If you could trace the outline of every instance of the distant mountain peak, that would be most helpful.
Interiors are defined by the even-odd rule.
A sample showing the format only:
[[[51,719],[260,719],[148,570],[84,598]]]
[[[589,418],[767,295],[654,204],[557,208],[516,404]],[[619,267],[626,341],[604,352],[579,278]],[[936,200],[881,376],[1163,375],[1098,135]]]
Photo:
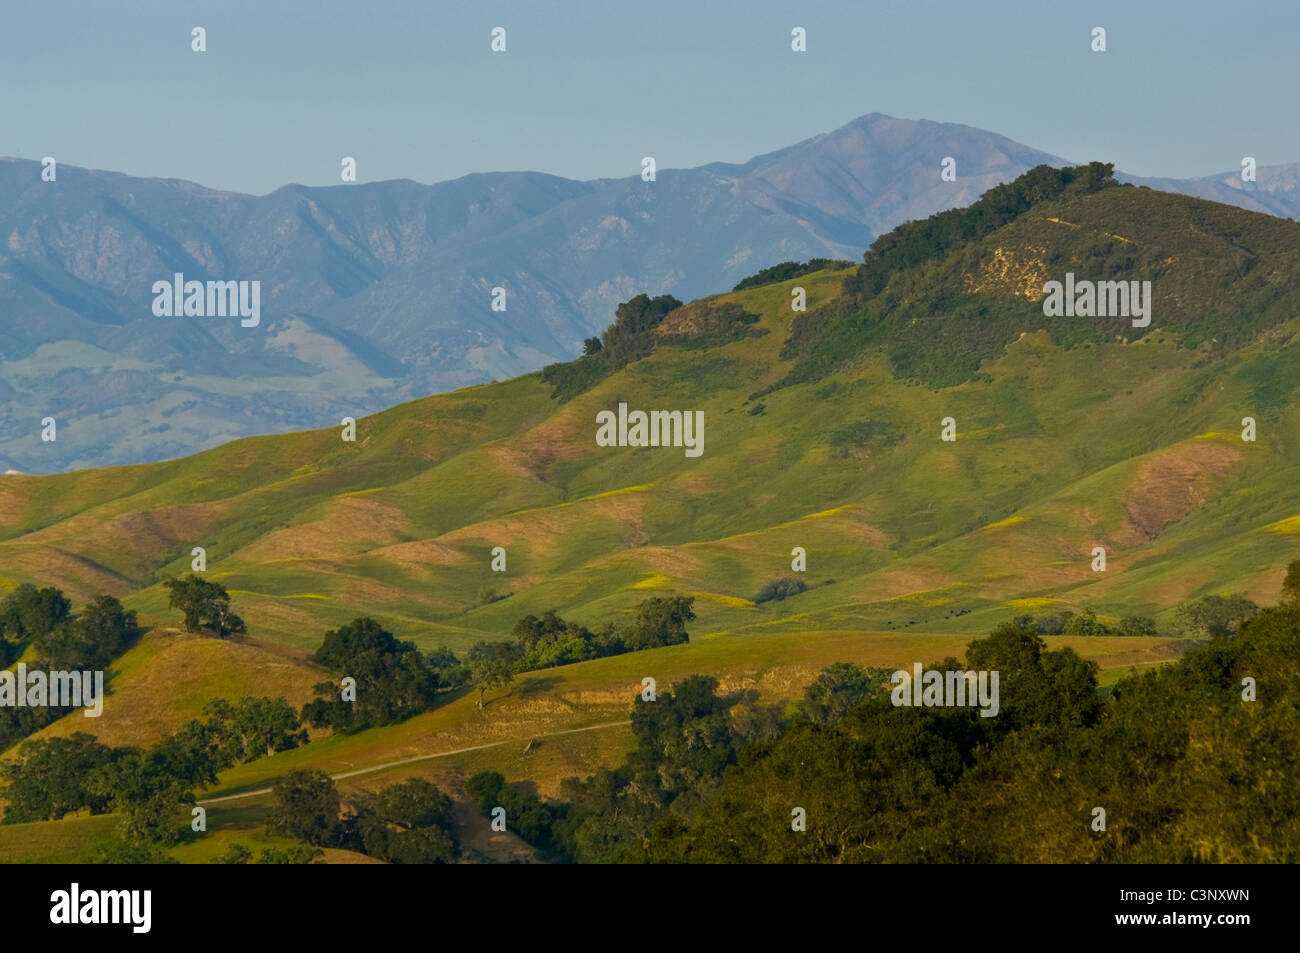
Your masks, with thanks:
[[[178,178],[142,178],[60,164],[56,183],[41,182],[39,161],[0,159],[0,404],[0,458],[27,472],[144,461],[191,452],[237,436],[336,423],[420,395],[523,373],[577,354],[584,339],[608,325],[617,305],[640,292],[690,299],[725,289],[772,264],[816,258],[858,259],[877,237],[904,222],[970,204],[989,189],[1041,164],[1066,165],[1063,160],[976,127],[868,112],[833,130],[740,163],[661,171],[653,187],[636,176],[581,182],[537,171],[476,173],[428,186],[408,179],[330,186],[286,185],[262,197],[223,191]],[[151,286],[179,272],[206,280],[258,280],[263,291],[261,328],[255,333],[223,319],[154,317]],[[1294,166],[1269,166],[1249,188],[1224,175],[1182,182],[1146,179],[1147,184],[1285,216],[1300,215],[1300,179]],[[32,407],[60,416],[59,442],[47,445],[32,437]],[[957,159],[957,181],[942,181],[939,162],[947,155]],[[492,296],[504,288],[506,311],[492,310]]]

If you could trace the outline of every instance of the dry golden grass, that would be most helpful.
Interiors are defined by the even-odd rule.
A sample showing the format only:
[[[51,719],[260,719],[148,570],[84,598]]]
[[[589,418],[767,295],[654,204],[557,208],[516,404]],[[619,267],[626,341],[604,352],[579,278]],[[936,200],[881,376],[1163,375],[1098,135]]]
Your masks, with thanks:
[[[579,505],[529,510],[509,516],[486,520],[462,527],[438,537],[439,542],[450,545],[469,543],[481,546],[498,545],[501,540],[521,540],[534,558],[557,559],[573,548],[572,539],[589,533],[593,520],[625,526],[630,542],[645,538],[643,519],[649,501],[640,495],[628,494],[587,501]]]
[[[251,563],[288,558],[324,559],[346,556],[366,549],[398,543],[409,529],[410,521],[401,509],[368,496],[338,496],[319,507],[319,517],[307,523],[277,529],[259,538],[234,555]]]
[[[153,629],[112,667],[101,717],[90,719],[77,711],[37,733],[34,738],[68,735],[83,730],[109,745],[149,745],[193,719],[202,717],[203,706],[221,696],[234,703],[247,696],[284,697],[297,709],[312,698],[312,685],[329,677],[321,669],[280,651],[271,651],[259,645]]]
[[[644,566],[647,572],[678,578],[684,586],[689,580],[697,578],[702,569],[700,558],[692,553],[690,544],[678,547],[650,546],[639,547],[633,554],[638,562]]]
[[[84,528],[100,549],[123,547],[137,548],[147,555],[162,557],[201,539],[227,518],[234,507],[228,500],[202,503],[175,505],[135,512],[122,512],[103,522],[91,519]],[[59,528],[78,534],[77,519],[61,523]]]
[[[1140,544],[1157,536],[1162,530],[1199,509],[1224,490],[1233,466],[1244,457],[1241,451],[1216,441],[1188,440],[1149,456],[1141,462],[1125,506],[1129,530],[1121,540],[1128,545]]]
[[[368,865],[372,864],[385,865],[385,861],[353,851],[330,848],[324,848],[323,853],[323,859],[326,864],[335,865]]]
[[[385,546],[368,551],[366,555],[384,560],[400,566],[407,571],[419,571],[431,566],[446,566],[462,564],[469,558],[464,551],[431,539],[426,539]]]
[[[20,567],[24,577],[46,580],[58,580],[58,585],[75,604],[83,603],[99,594],[125,595],[137,589],[136,584],[87,557],[55,547],[33,543],[24,537],[20,540],[0,544],[0,565]]]

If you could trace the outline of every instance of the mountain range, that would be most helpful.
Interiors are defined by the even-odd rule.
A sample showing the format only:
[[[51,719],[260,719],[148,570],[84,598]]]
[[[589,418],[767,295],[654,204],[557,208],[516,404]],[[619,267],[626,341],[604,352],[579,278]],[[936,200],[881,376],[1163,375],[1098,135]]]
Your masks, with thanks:
[[[972,127],[870,114],[829,133],[740,164],[716,163],[692,169],[583,182],[532,172],[478,174],[428,186],[405,180],[313,188],[291,185],[259,197],[212,190],[182,180],[146,179],[59,165],[55,182],[43,182],[39,162],[0,158],[0,403],[0,467],[23,472],[53,472],[177,457],[246,435],[336,424],[418,396],[524,373],[577,354],[584,339],[609,323],[617,304],[640,292],[690,298],[718,290],[777,262],[822,257],[856,260],[876,238],[900,223],[972,203],[982,192],[1039,164],[1066,165],[1065,160]],[[154,316],[152,286],[180,272],[188,280],[258,280],[261,288],[261,321],[252,329],[231,318]],[[1281,216],[1300,211],[1300,165],[1260,167],[1257,183],[1243,184],[1236,172],[1190,180],[1121,179]],[[942,181],[939,162],[947,155],[956,159],[956,181]],[[41,439],[48,417],[56,421],[55,441]],[[494,288],[504,289],[505,310],[493,310]]]

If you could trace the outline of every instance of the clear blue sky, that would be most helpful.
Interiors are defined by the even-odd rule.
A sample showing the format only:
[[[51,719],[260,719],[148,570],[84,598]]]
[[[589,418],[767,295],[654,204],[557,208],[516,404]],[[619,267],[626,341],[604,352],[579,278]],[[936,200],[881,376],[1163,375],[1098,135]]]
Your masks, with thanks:
[[[286,183],[335,184],[342,155],[356,156],[360,181],[403,177],[429,183],[477,171],[533,169],[581,179],[637,174],[641,156],[654,154],[661,168],[746,160],[873,112],[970,124],[1071,159],[1113,161],[1127,173],[1184,177],[1236,169],[1246,153],[1263,165],[1300,160],[1300,3],[1180,0],[1067,3],[1050,0],[855,0],[848,2],[729,0],[444,2],[440,0],[213,0],[51,0],[5,4],[0,34],[0,154],[147,175],[186,178],[216,187],[261,194]],[[508,52],[489,52],[490,29],[507,28]],[[1089,51],[1092,27],[1108,29],[1108,53]],[[190,52],[192,26],[207,28],[207,53]],[[807,28],[808,53],[789,50],[793,26]]]

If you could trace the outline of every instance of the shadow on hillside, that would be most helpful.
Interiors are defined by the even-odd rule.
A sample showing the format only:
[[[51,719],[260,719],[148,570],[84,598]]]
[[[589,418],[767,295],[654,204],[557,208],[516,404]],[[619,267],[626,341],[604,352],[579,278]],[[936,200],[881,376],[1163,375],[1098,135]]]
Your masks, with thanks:
[[[518,684],[517,694],[519,698],[526,699],[552,692],[566,680],[557,676],[544,676],[536,678],[531,678]]]

